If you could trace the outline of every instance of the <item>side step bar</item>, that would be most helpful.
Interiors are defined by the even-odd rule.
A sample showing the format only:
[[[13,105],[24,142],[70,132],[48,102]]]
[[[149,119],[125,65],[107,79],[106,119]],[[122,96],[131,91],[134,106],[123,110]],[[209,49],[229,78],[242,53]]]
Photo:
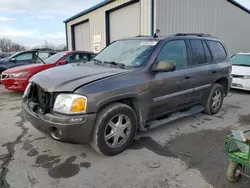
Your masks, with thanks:
[[[199,113],[203,111],[204,109],[205,108],[201,105],[196,105],[190,108],[190,109],[183,112],[178,112],[171,114],[171,116],[164,119],[159,120],[155,120],[148,123],[146,127],[146,130],[153,129],[160,127],[168,123],[185,117],[194,115]]]

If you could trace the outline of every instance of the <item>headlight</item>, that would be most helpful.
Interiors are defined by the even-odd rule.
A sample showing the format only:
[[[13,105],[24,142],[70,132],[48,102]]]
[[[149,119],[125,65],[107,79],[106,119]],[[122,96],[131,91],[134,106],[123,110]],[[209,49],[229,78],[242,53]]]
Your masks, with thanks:
[[[26,88],[23,94],[23,97],[27,96],[30,90],[32,84],[30,83],[29,83]]]
[[[241,78],[243,79],[250,79],[250,75],[248,75],[243,77]]]
[[[56,99],[53,107],[53,111],[65,114],[70,114],[85,113],[86,111],[87,103],[87,99],[85,96],[74,94],[59,94]]]
[[[27,72],[20,72],[11,74],[10,77],[15,77],[13,78],[20,77],[24,77],[28,75],[29,74],[28,70]]]

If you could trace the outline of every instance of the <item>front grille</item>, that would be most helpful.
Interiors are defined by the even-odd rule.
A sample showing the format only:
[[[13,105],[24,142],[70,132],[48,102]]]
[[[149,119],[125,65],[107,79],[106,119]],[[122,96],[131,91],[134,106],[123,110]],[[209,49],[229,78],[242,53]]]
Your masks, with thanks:
[[[28,94],[29,107],[32,108],[33,111],[36,112],[43,114],[49,113],[51,108],[52,100],[52,95],[54,94],[44,91],[39,85],[33,84],[32,83],[30,90],[30,91]]]
[[[241,75],[231,74],[233,78],[243,78],[244,76],[245,75]]]

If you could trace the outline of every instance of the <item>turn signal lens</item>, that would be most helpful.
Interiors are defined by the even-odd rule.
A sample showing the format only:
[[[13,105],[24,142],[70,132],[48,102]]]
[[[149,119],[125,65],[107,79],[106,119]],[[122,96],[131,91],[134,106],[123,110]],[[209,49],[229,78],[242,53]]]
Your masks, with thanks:
[[[84,98],[78,98],[74,99],[74,100],[71,106],[71,112],[75,113],[84,112],[85,112],[86,108],[86,99]]]

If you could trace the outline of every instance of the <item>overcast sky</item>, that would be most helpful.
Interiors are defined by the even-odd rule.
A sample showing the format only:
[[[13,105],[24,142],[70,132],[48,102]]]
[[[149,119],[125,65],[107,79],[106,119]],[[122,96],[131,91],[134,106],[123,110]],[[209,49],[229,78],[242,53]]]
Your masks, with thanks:
[[[33,46],[43,44],[46,39],[48,43],[65,44],[65,26],[63,22],[66,19],[96,4],[103,0],[53,0],[55,1],[49,0],[0,0],[0,38],[3,37],[9,38],[18,43],[28,46]]]
[[[46,39],[48,43],[65,44],[65,27],[62,21],[94,5],[104,0],[53,0],[55,1],[49,0],[0,0],[0,37],[4,37],[12,39],[15,42],[28,46],[33,46],[43,44]],[[234,0],[249,8],[250,10],[250,0]]]

